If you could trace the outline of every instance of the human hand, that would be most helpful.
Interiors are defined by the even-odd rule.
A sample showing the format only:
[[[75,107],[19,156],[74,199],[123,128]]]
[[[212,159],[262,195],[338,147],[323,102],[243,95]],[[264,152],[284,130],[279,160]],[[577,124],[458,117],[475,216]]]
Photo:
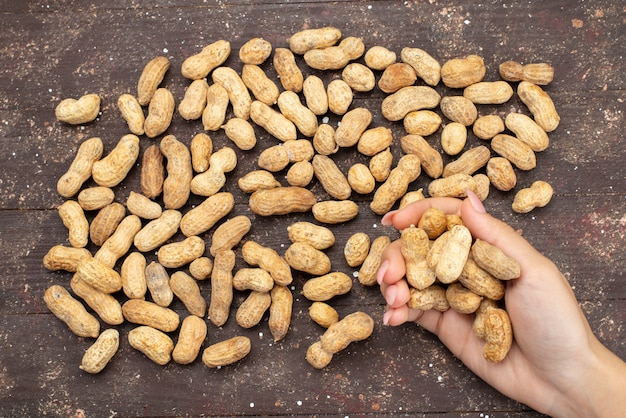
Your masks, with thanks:
[[[626,408],[623,396],[626,391],[626,364],[602,345],[593,334],[568,282],[555,265],[535,249],[519,234],[508,225],[488,215],[476,194],[469,192],[467,199],[435,198],[418,201],[400,211],[391,212],[383,217],[382,224],[393,225],[400,230],[416,223],[427,209],[436,207],[450,214],[460,214],[464,223],[475,237],[493,244],[520,264],[522,274],[519,278],[507,282],[505,304],[512,323],[514,342],[506,358],[501,363],[489,363],[481,356],[484,342],[473,334],[473,316],[460,314],[452,310],[441,312],[433,310],[423,311],[408,308],[409,287],[405,279],[405,265],[398,240],[390,244],[384,253],[377,278],[388,306],[383,318],[384,323],[394,326],[413,321],[437,336],[448,348],[476,374],[502,393],[541,412],[556,416],[622,416]],[[594,391],[592,382],[597,383]]]

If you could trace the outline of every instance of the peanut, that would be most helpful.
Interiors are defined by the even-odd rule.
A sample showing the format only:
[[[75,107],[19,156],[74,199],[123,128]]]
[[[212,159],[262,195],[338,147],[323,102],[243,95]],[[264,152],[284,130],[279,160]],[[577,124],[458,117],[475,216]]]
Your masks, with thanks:
[[[447,177],[436,179],[431,182],[428,187],[428,194],[432,197],[466,197],[466,189],[474,190],[476,185],[474,180],[470,175],[463,173],[457,173],[459,174],[454,174]]]
[[[536,167],[536,155],[530,146],[513,136],[505,134],[498,134],[491,140],[491,148],[498,154],[508,160],[520,170],[530,170]]]
[[[451,308],[456,311],[462,314],[470,314],[475,312],[479,307],[481,303],[482,297],[465,288],[459,283],[454,283],[446,288],[446,298]]]
[[[458,122],[466,126],[472,125],[478,116],[478,112],[476,106],[468,99],[462,96],[448,96],[442,98],[440,104],[441,110],[445,117],[454,122]]]
[[[226,135],[239,149],[244,151],[252,149],[257,144],[257,139],[252,125],[246,120],[234,117],[228,120],[228,122],[222,126]]]
[[[286,91],[290,91],[296,93],[302,92],[304,77],[295,60],[295,57],[292,51],[286,48],[276,48],[274,52],[274,56],[273,60],[274,68],[278,74],[281,84]]]
[[[463,88],[481,81],[485,75],[486,71],[483,59],[476,55],[470,55],[462,58],[456,58],[445,62],[441,69],[441,79],[446,86],[452,88]]]
[[[194,315],[190,315],[183,320],[181,326],[179,333],[178,340],[172,352],[172,359],[179,364],[190,364],[196,359],[200,351],[201,346],[205,339],[207,334],[207,326],[204,320]]]
[[[412,66],[418,76],[427,84],[431,86],[436,86],[439,82],[441,78],[441,66],[438,61],[422,49],[416,48],[402,48],[401,55],[401,61]]]
[[[255,37],[243,44],[239,50],[239,57],[242,62],[247,65],[259,65],[265,62],[267,58],[271,55],[272,49],[271,43],[262,38]]]
[[[175,107],[175,100],[171,91],[166,88],[158,88],[155,92],[150,101],[148,108],[148,114],[144,123],[144,133],[150,138],[154,138],[163,133],[168,129],[171,123]]]
[[[378,82],[379,89],[384,92],[390,94],[395,92],[401,88],[413,85],[417,79],[417,74],[411,65],[404,63],[394,63],[386,67]]]
[[[510,112],[505,119],[505,124],[507,128],[515,134],[518,139],[528,145],[533,151],[538,152],[545,150],[549,145],[549,138],[547,134],[535,121],[525,114]]]
[[[211,279],[211,292],[209,310],[209,319],[214,325],[219,327],[225,324],[228,318],[233,297],[233,270],[235,263],[235,253],[231,250],[226,250],[216,255],[214,261],[214,266]]]
[[[153,301],[158,305],[164,307],[168,307],[173,300],[174,295],[169,283],[170,279],[169,275],[164,266],[153,260],[145,269],[146,283]]]
[[[79,193],[77,200],[84,211],[98,210],[112,203],[115,197],[113,190],[107,187],[97,186],[84,189]]]
[[[324,83],[320,78],[314,75],[308,75],[303,82],[303,93],[306,105],[315,115],[323,115],[327,113],[328,109],[328,97]]]
[[[212,78],[214,82],[222,85],[226,91],[233,109],[233,112],[236,117],[247,120],[250,117],[251,103],[252,102],[249,91],[239,75],[236,71],[228,67],[217,67],[212,74]]]
[[[203,352],[202,361],[208,368],[215,368],[229,365],[241,360],[247,356],[251,349],[251,342],[249,338],[244,336],[237,336],[209,346]]]
[[[335,272],[324,274],[324,275],[307,280],[302,288],[302,295],[309,300],[317,302],[321,302],[326,301],[340,295],[344,295],[352,289],[352,279],[345,273],[338,271],[333,271]]]
[[[279,140],[284,142],[288,140],[297,139],[297,130],[295,124],[288,119],[282,114],[266,104],[258,100],[252,102],[250,109],[250,119],[264,129],[270,134]]]
[[[376,282],[376,274],[380,266],[382,253],[391,241],[389,237],[385,235],[381,235],[372,241],[368,254],[362,264],[358,274],[358,279],[361,284],[367,286],[373,286]]]
[[[124,218],[126,209],[122,204],[115,202],[101,209],[91,223],[89,227],[89,236],[91,240],[95,245],[100,246],[114,233],[119,224]]]
[[[143,254],[136,252],[132,252],[125,259],[121,267],[120,274],[122,281],[122,288],[126,296],[131,299],[144,299],[147,290],[146,269],[147,262]]]
[[[363,40],[359,38],[351,36],[345,38],[339,43],[338,47],[346,52],[350,60],[356,60],[360,58],[364,54],[365,50],[365,46]]]
[[[397,166],[392,170],[387,179],[376,191],[370,206],[371,210],[376,214],[381,215],[389,211],[398,199],[400,199],[406,192],[410,183],[418,178],[421,172],[421,161],[415,154],[405,154],[399,161]]]
[[[437,208],[428,208],[422,215],[419,221],[417,226],[425,231],[429,239],[435,239],[439,237],[443,232],[447,230],[447,218],[445,213],[441,210]]]
[[[137,99],[140,105],[144,106],[148,105],[170,66],[169,60],[163,56],[157,56],[150,61],[144,66],[137,85]]]
[[[301,55],[312,49],[316,49],[325,48],[336,44],[336,43],[341,37],[341,31],[334,27],[320,27],[322,28],[308,29],[300,31],[292,35],[289,39],[289,48],[293,53]]]
[[[148,198],[153,199],[160,195],[163,191],[164,175],[163,155],[158,144],[152,144],[145,150],[142,158],[141,175],[141,189],[143,194]]]
[[[112,268],[95,258],[88,258],[80,261],[77,266],[76,275],[97,290],[106,293],[114,293],[122,289],[122,284],[121,276]]]
[[[265,270],[261,268],[240,268],[235,274],[233,278],[233,287],[239,291],[250,290],[260,292],[270,292],[274,286],[274,280],[270,274]]]
[[[138,299],[130,299],[122,305],[122,311],[125,319],[132,323],[143,325],[165,332],[173,332],[178,328],[180,321],[179,315],[174,311],[168,308],[160,306],[155,303]]]
[[[282,215],[295,212],[306,212],[312,209],[316,203],[316,199],[314,195],[310,190],[300,187],[288,186],[290,187],[278,187],[270,189],[263,189],[255,191],[250,197],[249,202],[250,209],[255,213],[262,216]]]
[[[259,156],[257,163],[259,167],[265,170],[272,172],[277,172],[282,170],[288,166],[289,162],[289,155],[287,149],[280,145],[274,145],[263,150]]]
[[[360,194],[369,194],[374,190],[375,186],[375,179],[367,166],[361,163],[356,163],[349,168],[347,180],[350,186],[353,190]]]
[[[497,247],[477,238],[471,249],[473,259],[478,265],[498,279],[503,280],[511,280],[519,277],[521,273],[520,265],[513,259],[504,254],[504,252]]]
[[[127,174],[134,165],[139,155],[139,138],[135,135],[131,134],[127,134],[120,139],[114,149],[106,156],[93,164],[92,171],[92,176],[95,182],[100,186],[109,187],[113,187],[117,185],[125,178]]]
[[[478,117],[474,123],[472,128],[475,136],[481,139],[488,140],[503,132],[505,128],[504,123],[501,117],[497,115],[487,115]]]
[[[283,256],[292,269],[305,272],[312,275],[322,275],[328,273],[331,267],[331,262],[329,257],[323,252],[304,242],[295,242],[290,245]]]
[[[208,83],[206,79],[202,78],[193,81],[187,88],[183,98],[178,107],[179,113],[184,120],[198,120],[202,115],[206,106],[207,101]]]
[[[442,287],[438,285],[432,285],[422,290],[415,288],[410,289],[410,299],[407,303],[407,306],[412,309],[425,310],[429,310],[434,309],[441,312],[447,311],[450,307],[450,306],[446,298],[446,290]]]
[[[170,279],[170,287],[172,291],[183,303],[185,307],[190,314],[203,318],[206,312],[206,302],[202,295],[201,295],[199,287],[194,279],[183,271],[178,271],[173,273]]]
[[[75,201],[68,200],[66,201],[58,207],[58,213],[64,225],[68,230],[68,237],[70,245],[75,248],[82,248],[87,245],[89,237],[89,224],[83,210],[79,204]]]
[[[97,339],[86,351],[82,358],[79,368],[84,371],[91,374],[96,374],[102,371],[111,360],[116,353],[119,347],[119,332],[115,329],[107,329],[100,334]]]
[[[358,63],[349,63],[343,70],[341,74],[343,80],[351,87],[353,91],[360,92],[367,92],[372,90],[376,85],[374,73],[365,65]]]
[[[414,134],[422,136],[427,136],[436,132],[441,125],[442,121],[441,117],[436,113],[430,110],[419,110],[410,112],[404,117],[403,122],[405,130],[408,134]],[[504,130],[504,125],[502,122],[503,128]]]
[[[343,80],[339,79],[335,79],[329,83],[327,87],[328,105],[330,111],[335,114],[340,115],[345,114],[352,103],[353,99],[353,92],[350,86]]]
[[[339,316],[337,311],[329,305],[323,302],[316,301],[312,303],[309,309],[309,315],[312,320],[322,327],[327,328],[331,325],[339,321]]]
[[[187,212],[180,221],[180,230],[186,236],[193,236],[202,234],[211,228],[221,219],[229,213],[234,208],[234,198],[232,194],[228,192],[219,192],[205,199],[203,202]]]
[[[290,284],[293,280],[290,267],[286,260],[282,257],[273,249],[262,245],[253,241],[247,241],[242,247],[242,255],[244,260],[249,264],[254,266],[258,266],[269,273],[277,285],[286,286]]]
[[[168,135],[161,140],[160,151],[167,160],[167,176],[164,181],[163,186],[163,201],[166,209],[178,209],[184,206],[188,199],[191,189],[193,170],[192,172],[191,157],[190,152],[186,145],[176,139],[175,135]]]
[[[131,191],[127,199],[126,204],[127,208],[132,214],[144,219],[152,220],[161,216],[162,212],[161,206],[144,195]]]
[[[459,278],[459,282],[465,287],[469,289],[474,293],[492,300],[499,300],[503,298],[505,293],[505,288],[503,283],[499,280],[478,266],[471,255],[469,256],[463,268],[462,273]]]
[[[214,256],[221,251],[225,250],[229,250],[236,246],[250,230],[251,226],[251,219],[244,215],[240,215],[230,219],[219,226],[214,232],[212,238],[212,243],[210,249],[210,253]]]
[[[307,362],[317,369],[321,369],[327,366],[332,359],[333,355],[344,349],[351,343],[367,339],[373,333],[374,327],[374,321],[370,316],[363,312],[355,312],[348,315],[339,321],[329,326],[318,342],[309,347],[306,356]]]
[[[189,267],[189,271],[192,276],[197,280],[205,280],[210,278],[213,266],[213,263],[210,258],[206,257],[200,257],[190,263]]]
[[[144,134],[144,130],[145,116],[142,108],[135,96],[125,93],[118,97],[117,104],[119,110],[122,117],[126,122],[131,132],[132,133],[139,136]]]
[[[309,140],[305,139],[299,140],[288,140],[283,143],[283,147],[287,150],[289,162],[294,163],[296,162],[309,161],[314,157],[315,153],[313,146]]]
[[[351,188],[346,177],[341,171],[333,160],[327,156],[317,154],[313,159],[312,163],[315,175],[322,185],[324,189],[328,194],[337,199],[342,200],[348,199],[351,194]]]
[[[86,94],[78,99],[68,98],[61,101],[55,108],[55,116],[59,121],[74,125],[87,123],[95,120],[99,113],[100,109],[100,97],[96,94]]]
[[[113,234],[103,243],[101,247],[93,257],[113,269],[119,258],[126,254],[133,243],[136,235],[142,227],[141,221],[136,215],[129,215],[121,221]]]
[[[202,123],[205,130],[210,131],[217,131],[223,124],[226,117],[226,113],[230,100],[228,92],[221,84],[215,83],[210,85],[207,92],[207,103],[202,115]]]
[[[366,65],[370,68],[374,70],[384,71],[387,67],[395,63],[397,58],[396,53],[384,47],[380,46],[373,46],[368,49],[364,56],[364,61]]]
[[[426,259],[427,264],[430,269],[434,272],[443,252],[443,249],[445,245],[449,235],[449,230],[455,225],[453,225],[449,227],[448,226],[445,232],[444,232],[433,241],[432,242],[427,252]]]
[[[135,236],[133,242],[136,248],[142,252],[147,252],[155,249],[164,243],[176,233],[181,222],[182,215],[178,210],[164,210],[161,216],[145,225]]]
[[[516,174],[509,160],[502,157],[494,157],[489,160],[487,164],[486,171],[488,177],[490,181],[498,190],[509,191],[515,187],[517,180]]]
[[[324,201],[316,203],[311,207],[311,209],[315,219],[320,222],[328,224],[338,224],[346,222],[354,218],[358,215],[359,209],[358,205],[354,202],[350,200],[344,200],[340,201]]]
[[[486,200],[489,194],[490,190],[491,181],[487,175],[482,173],[480,173],[473,175],[474,186],[474,192],[481,201]]]
[[[532,63],[524,65],[513,61],[507,61],[499,64],[499,71],[500,75],[504,80],[513,82],[524,81],[530,82],[539,85],[546,85],[552,82],[554,75],[554,68],[550,65],[546,63]]]
[[[100,329],[100,324],[98,320],[85,309],[81,302],[75,299],[62,287],[58,285],[51,285],[45,292],[43,298],[46,305],[51,312],[68,326],[73,333],[81,337],[89,337],[94,338],[98,337]]]
[[[300,98],[294,91],[287,90],[280,94],[277,101],[278,106],[282,114],[289,120],[294,123],[298,130],[304,135],[308,137],[313,137],[318,127],[317,116],[307,107],[301,103]]]
[[[286,335],[290,327],[293,304],[293,296],[290,290],[285,286],[276,284],[272,289],[270,293],[271,301],[268,325],[271,333],[275,342],[282,340]]]
[[[553,194],[553,189],[548,182],[539,180],[532,183],[530,187],[519,190],[515,196],[512,206],[513,211],[520,213],[527,213],[536,208],[546,206],[552,198]]]
[[[329,155],[333,154],[337,152],[339,148],[334,139],[335,131],[333,127],[327,124],[320,124],[313,138],[313,145],[315,150],[318,154],[325,155]]]
[[[456,160],[449,163],[444,167],[443,176],[446,177],[461,173],[471,175],[486,165],[490,158],[490,150],[485,146],[479,145],[481,146],[473,147],[466,151],[459,157]]]
[[[441,97],[437,91],[430,87],[424,86],[409,86],[400,89],[396,92],[388,96],[382,101],[381,110],[384,117],[390,121],[397,121],[403,119],[409,112],[425,109],[430,109],[436,107],[441,102]]]
[[[140,326],[128,332],[128,339],[130,346],[141,352],[152,361],[160,365],[166,365],[171,359],[171,354],[174,348],[174,344],[171,338],[167,334],[149,326]]]
[[[473,324],[473,331],[475,335],[481,339],[485,340],[485,329],[484,324],[485,314],[488,308],[497,308],[496,301],[487,298],[483,298],[478,309],[476,310],[475,314],[475,318]]]
[[[409,285],[413,288],[422,290],[432,285],[436,281],[435,273],[429,266],[427,262],[427,256],[429,249],[429,237],[424,229],[412,225],[402,230],[401,235],[401,251],[406,263],[406,278]]]
[[[375,155],[391,146],[393,141],[393,137],[391,129],[381,126],[365,130],[358,139],[357,150],[363,154],[370,157]]]
[[[308,222],[300,221],[292,224],[287,228],[289,239],[293,242],[303,242],[309,244],[316,249],[321,250],[331,247],[335,242],[335,238],[333,232],[328,228]]]
[[[502,104],[508,101],[513,95],[513,90],[510,84],[505,81],[500,81],[488,82],[482,81],[484,82],[479,82],[466,87],[463,92],[463,96],[471,101],[475,104]]]
[[[197,133],[192,139],[190,145],[190,151],[193,171],[200,173],[206,171],[209,166],[209,160],[213,150],[213,142],[209,135],[202,133]]]
[[[442,155],[428,143],[422,136],[415,134],[409,134],[401,138],[401,149],[407,154],[415,154],[420,159],[421,165],[428,176],[434,179],[441,177],[444,168]]]
[[[280,92],[277,86],[266,74],[261,67],[254,65],[249,65],[247,64],[243,66],[241,76],[242,80],[254,97],[256,99],[269,106],[276,105]]]
[[[287,181],[290,186],[302,187],[306,187],[312,180],[314,176],[314,169],[312,164],[308,161],[298,161],[293,164],[289,169],[286,176]]]
[[[205,78],[212,71],[224,63],[230,54],[231,50],[230,43],[224,40],[219,40],[204,47],[200,52],[185,59],[181,68],[181,73],[183,76],[192,80],[199,80]]]
[[[57,183],[57,192],[63,197],[68,198],[76,195],[85,181],[90,178],[92,171],[93,164],[101,158],[103,151],[103,144],[101,139],[97,137],[93,137],[86,140],[80,145],[76,154],[67,172],[60,177]]]
[[[444,283],[451,283],[459,279],[470,252],[472,241],[472,236],[468,229],[464,226],[460,225],[455,225],[449,232],[448,237],[442,251],[441,257],[436,267],[435,272],[438,280]]]
[[[466,126],[458,122],[451,122],[444,127],[441,133],[441,143],[443,151],[447,154],[453,156],[459,154],[465,146],[467,139],[467,130]]]
[[[356,267],[362,265],[368,254],[370,247],[370,238],[365,232],[358,232],[349,237],[344,247],[344,257],[347,263],[351,267]]]
[[[170,243],[162,246],[158,251],[158,260],[160,264],[167,268],[176,268],[181,267],[200,257],[204,252],[205,248],[205,244],[203,239],[197,236],[190,236],[182,241]]]
[[[99,317],[104,322],[111,325],[118,325],[124,322],[124,318],[122,312],[121,306],[117,299],[110,294],[99,291],[80,278],[79,274],[74,274],[70,282],[70,286],[75,295],[81,298]]]
[[[425,199],[425,198],[422,187],[420,189],[412,191],[407,192],[402,198],[399,205],[399,209],[401,209],[416,201]]]
[[[271,297],[269,292],[264,292],[252,291],[248,296],[241,304],[237,310],[236,315],[236,322],[243,328],[247,329],[258,325],[266,311],[267,311],[271,304]]]
[[[303,57],[306,64],[310,67],[317,70],[339,70],[344,68],[350,62],[350,54],[346,49],[339,46],[331,46],[324,48],[311,49],[305,52]]]
[[[518,84],[517,92],[523,103],[526,104],[534,118],[535,122],[546,132],[552,132],[557,128],[560,122],[560,117],[557,112],[554,104],[550,96],[542,88],[535,84],[523,81]]]
[[[367,128],[370,124],[372,120],[372,114],[368,109],[360,107],[349,111],[343,115],[340,126],[335,130],[335,141],[339,147],[350,147],[358,143],[360,136]]]
[[[280,182],[276,179],[272,173],[266,170],[256,170],[248,173],[238,180],[238,187],[245,193],[252,193],[257,190],[273,188],[281,186]]]
[[[83,259],[91,258],[91,254],[86,248],[80,248],[68,247],[61,245],[55,245],[49,249],[43,258],[43,264],[45,268],[52,271],[63,270],[71,272],[75,272],[78,264]]]
[[[484,323],[485,329],[485,338],[486,342],[483,351],[483,355],[486,360],[490,362],[500,362],[505,358],[511,348],[513,337],[512,329],[509,317],[505,310],[498,308],[486,308]]]
[[[237,164],[237,155],[233,149],[225,146],[211,155],[210,160],[209,169],[202,173],[198,174],[191,179],[190,185],[190,189],[192,193],[202,196],[211,196],[217,193],[226,183],[226,174],[234,170]]]

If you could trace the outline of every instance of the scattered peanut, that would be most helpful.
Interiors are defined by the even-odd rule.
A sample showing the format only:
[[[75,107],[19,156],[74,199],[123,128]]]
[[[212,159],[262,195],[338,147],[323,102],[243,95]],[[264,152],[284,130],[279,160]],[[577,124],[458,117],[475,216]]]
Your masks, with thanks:
[[[63,197],[68,198],[76,195],[86,180],[91,176],[93,164],[101,158],[103,151],[103,145],[102,140],[98,137],[94,137],[86,140],[80,145],[76,154],[67,172],[60,177],[57,183],[57,192]]]
[[[200,351],[201,346],[205,339],[207,334],[207,326],[205,320],[194,315],[190,315],[183,320],[181,326],[179,333],[178,340],[172,352],[172,359],[179,364],[190,364],[196,359]]]
[[[293,242],[304,242],[319,250],[322,250],[331,247],[335,242],[335,238],[333,232],[329,229],[323,226],[318,225],[308,222],[302,221],[300,222],[296,222],[290,225],[287,229],[289,238]]]
[[[164,174],[163,155],[158,144],[152,144],[144,152],[142,159],[141,176],[141,185],[142,193],[148,198],[153,199],[159,196],[163,192]]]
[[[186,145],[179,141],[172,135],[168,135],[161,140],[160,151],[167,160],[167,176],[163,183],[163,198],[165,209],[178,209],[185,205],[189,197],[193,172],[192,173],[191,156],[189,150]]]
[[[125,178],[127,174],[134,165],[139,155],[139,139],[136,135],[128,134],[122,137],[118,142],[115,148],[105,157],[93,164],[92,171],[92,176],[95,182],[100,186],[109,187],[113,187],[117,185]]]
[[[89,224],[83,210],[79,204],[75,201],[68,200],[66,201],[58,207],[58,213],[63,223],[68,230],[68,237],[70,245],[75,248],[82,248],[87,245],[89,237]]]
[[[241,304],[237,310],[236,315],[236,321],[238,325],[245,329],[251,328],[259,324],[265,313],[271,305],[271,297],[269,292],[251,291],[248,296]]]
[[[165,57],[159,56],[154,58],[145,65],[138,81],[137,88],[137,100],[141,106],[145,106],[149,104],[153,96],[164,77],[170,66],[170,61]]]
[[[314,195],[310,190],[300,187],[288,186],[290,187],[277,187],[269,189],[261,189],[256,191],[250,196],[249,203],[250,209],[255,213],[262,216],[282,215],[295,212],[306,212],[312,209],[316,203],[316,199]]]
[[[115,329],[107,329],[100,334],[97,339],[86,351],[82,358],[79,368],[84,371],[91,374],[96,374],[102,371],[111,360],[114,355],[116,354],[119,347],[119,332]]]
[[[166,365],[171,359],[171,354],[174,348],[174,344],[172,340],[168,335],[161,331],[148,326],[140,326],[128,332],[128,339],[130,346],[141,352],[152,361],[159,365]]]
[[[170,287],[172,291],[183,303],[190,314],[202,318],[206,312],[206,302],[200,292],[200,288],[194,279],[183,271],[177,271],[172,274],[170,281]]]
[[[122,311],[125,319],[133,323],[147,326],[165,332],[170,332],[174,331],[178,328],[180,321],[179,315],[174,311],[168,308],[160,306],[155,303],[138,299],[130,299],[122,305]]]
[[[546,206],[552,198],[553,194],[553,189],[551,185],[544,181],[539,180],[532,183],[530,187],[519,190],[515,196],[512,206],[513,210],[518,213],[527,213],[536,208]]]
[[[200,257],[204,252],[205,248],[205,244],[203,239],[197,236],[190,236],[182,241],[169,243],[160,247],[158,251],[158,260],[160,264],[167,268],[176,268],[181,267]]]
[[[126,210],[122,204],[115,202],[101,209],[89,225],[89,237],[94,244],[101,247],[105,241],[113,234],[125,216]]]
[[[47,307],[53,314],[67,325],[73,333],[81,337],[86,337],[97,338],[100,332],[100,324],[98,320],[86,310],[82,303],[72,297],[67,290],[58,285],[52,285],[44,293],[43,299]]]
[[[309,315],[314,322],[323,327],[327,328],[331,325],[339,321],[339,315],[337,311],[329,305],[323,302],[317,301],[313,302],[309,308]]]
[[[230,54],[231,50],[230,43],[224,40],[219,40],[206,46],[198,53],[189,57],[182,63],[181,72],[183,76],[192,80],[199,80],[205,78],[214,69],[224,63]]]
[[[203,350],[202,361],[207,367],[213,368],[225,366],[229,365],[241,360],[247,356],[251,349],[251,342],[248,337],[238,336],[212,345]]]
[[[96,289],[83,280],[78,274],[75,274],[70,281],[70,286],[75,295],[81,298],[99,317],[104,322],[111,325],[118,325],[124,322],[124,318],[122,312],[121,305],[115,297],[109,294]]]
[[[115,197],[113,190],[108,187],[97,186],[84,189],[78,194],[78,202],[84,211],[98,210],[112,203]]]
[[[87,94],[78,99],[68,98],[61,101],[55,108],[55,116],[59,121],[74,125],[87,123],[95,120],[99,113],[100,109],[100,97],[96,94]]]
[[[233,297],[233,270],[235,263],[235,253],[231,250],[226,250],[219,253],[215,256],[211,280],[211,292],[209,310],[209,318],[212,323],[218,327],[224,325],[228,319]]]
[[[150,138],[154,138],[163,133],[168,129],[171,123],[175,107],[175,100],[171,91],[165,88],[158,88],[154,93],[150,101],[148,109],[148,114],[144,122],[144,133]]]
[[[376,274],[380,266],[382,254],[385,249],[390,243],[391,241],[389,237],[385,235],[381,235],[374,239],[372,242],[367,256],[363,262],[359,271],[358,279],[361,284],[367,286],[373,286],[376,282]]]
[[[349,200],[334,201],[330,200],[316,203],[313,204],[311,208],[314,218],[321,223],[332,224],[340,224],[352,220],[358,215],[359,209],[358,205],[354,202]]]
[[[269,328],[275,342],[282,340],[286,335],[290,327],[293,304],[293,296],[290,290],[285,286],[276,284],[270,292],[271,300],[270,311],[268,323]]]
[[[145,271],[146,283],[153,301],[158,305],[164,307],[168,307],[173,300],[174,295],[170,285],[170,277],[164,266],[153,260],[146,268]]]
[[[305,272],[312,275],[322,275],[328,273],[331,268],[331,263],[330,259],[325,253],[309,244],[304,242],[293,242],[287,249],[284,255],[285,259],[292,269]]]

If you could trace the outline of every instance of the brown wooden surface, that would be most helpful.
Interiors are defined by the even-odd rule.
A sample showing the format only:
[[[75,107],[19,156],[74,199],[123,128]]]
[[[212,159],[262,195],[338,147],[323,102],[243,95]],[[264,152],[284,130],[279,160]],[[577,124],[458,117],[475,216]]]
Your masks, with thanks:
[[[398,53],[404,47],[421,47],[441,61],[473,53],[485,58],[488,80],[498,80],[497,65],[505,60],[552,63],[556,70],[556,80],[545,89],[552,95],[562,119],[547,150],[538,155],[538,168],[520,175],[518,188],[542,178],[554,185],[555,195],[549,206],[522,216],[511,212],[512,193],[492,192],[486,203],[488,210],[520,229],[534,245],[557,263],[570,281],[597,337],[624,359],[626,355],[625,241],[626,225],[626,152],[623,144],[625,71],[623,58],[625,11],[621,2],[605,0],[593,2],[554,1],[500,2],[402,1],[153,1],[0,1],[0,253],[0,416],[236,416],[487,416],[532,417],[540,415],[498,393],[466,369],[433,336],[410,324],[395,328],[382,326],[383,301],[376,288],[364,288],[357,283],[349,294],[330,301],[342,315],[363,309],[377,320],[373,336],[336,355],[329,367],[318,372],[303,359],[307,348],[323,331],[306,316],[309,304],[299,293],[307,275],[294,273],[294,308],[291,328],[284,342],[273,343],[265,320],[257,327],[244,331],[234,321],[234,311],[246,294],[237,291],[230,320],[221,330],[209,324],[208,344],[242,333],[252,338],[252,353],[240,363],[214,371],[201,364],[158,366],[130,347],[126,337],[130,324],[119,326],[122,338],[119,352],[101,375],[91,376],[78,369],[83,352],[93,341],[76,337],[46,309],[41,296],[52,283],[69,287],[70,273],[45,271],[40,260],[53,244],[67,244],[67,233],[55,210],[63,200],[56,192],[56,181],[68,167],[80,143],[90,136],[101,136],[107,153],[127,130],[114,104],[121,93],[135,93],[137,79],[145,63],[158,54],[167,56],[173,64],[163,83],[180,100],[188,83],[179,73],[182,61],[216,39],[229,39],[233,51],[225,65],[241,70],[237,49],[251,37],[264,37],[276,47],[286,47],[288,37],[300,29],[334,25],[346,36],[362,37],[367,47],[380,44]],[[259,151],[278,142],[257,128],[259,143],[254,150],[238,153],[238,165],[224,188],[237,199],[232,215],[247,214],[254,222],[248,237],[283,253],[289,243],[285,227],[296,220],[312,220],[311,214],[266,218],[257,217],[248,210],[247,196],[239,191],[235,179],[255,168]],[[354,231],[397,237],[396,231],[383,227],[368,206],[371,196],[354,196],[362,209],[355,220],[332,228],[338,243],[328,251],[335,269],[352,274],[342,257],[343,244]],[[91,92],[102,95],[102,115],[90,125],[73,127],[55,121],[54,108],[61,99]],[[378,111],[382,92],[356,93],[354,105],[373,109],[374,125],[389,125],[394,133],[393,151],[397,162],[402,124],[385,122]],[[186,143],[202,128],[200,121],[186,122],[177,114],[169,131]],[[139,169],[137,165],[122,186],[115,187],[116,200],[123,202],[130,191],[139,191]],[[343,149],[336,155],[343,172],[353,163],[368,161],[353,149]],[[479,106],[480,114],[526,109],[515,97],[504,106]],[[327,83],[340,72],[314,73],[298,58],[302,71],[321,75]],[[231,144],[220,131],[211,135],[217,148]],[[329,198],[315,180],[311,186],[319,201]],[[424,173],[410,188],[427,187],[429,179]],[[184,306],[176,300],[172,306],[184,317]],[[210,283],[201,283],[203,293],[208,299]],[[155,141],[141,137],[142,150]],[[245,266],[237,247],[237,268]],[[459,94],[439,86],[441,94]],[[270,62],[262,67],[275,76]],[[203,200],[193,195],[189,206]],[[467,147],[480,142],[472,137]],[[331,125],[340,118],[330,115]]]

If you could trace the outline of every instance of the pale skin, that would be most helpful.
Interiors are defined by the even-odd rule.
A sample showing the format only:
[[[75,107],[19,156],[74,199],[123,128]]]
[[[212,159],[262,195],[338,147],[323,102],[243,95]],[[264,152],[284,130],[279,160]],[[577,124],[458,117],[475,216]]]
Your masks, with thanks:
[[[388,306],[383,318],[385,324],[395,326],[412,321],[438,336],[442,343],[472,371],[503,394],[545,414],[556,417],[626,417],[626,363],[605,347],[594,335],[577,301],[570,285],[554,263],[541,254],[510,226],[486,213],[484,207],[476,195],[468,191],[468,199],[432,198],[416,202],[399,211],[390,212],[383,217],[382,223],[402,229],[416,223],[427,208],[436,207],[450,214],[459,214],[474,236],[495,245],[521,265],[521,276],[507,283],[505,302],[513,327],[514,343],[506,358],[501,363],[490,363],[483,358],[482,351],[484,342],[475,336],[472,329],[473,316],[460,314],[452,310],[444,312],[408,309],[409,287],[404,277],[405,265],[398,241],[393,242],[384,252],[377,278]]]

